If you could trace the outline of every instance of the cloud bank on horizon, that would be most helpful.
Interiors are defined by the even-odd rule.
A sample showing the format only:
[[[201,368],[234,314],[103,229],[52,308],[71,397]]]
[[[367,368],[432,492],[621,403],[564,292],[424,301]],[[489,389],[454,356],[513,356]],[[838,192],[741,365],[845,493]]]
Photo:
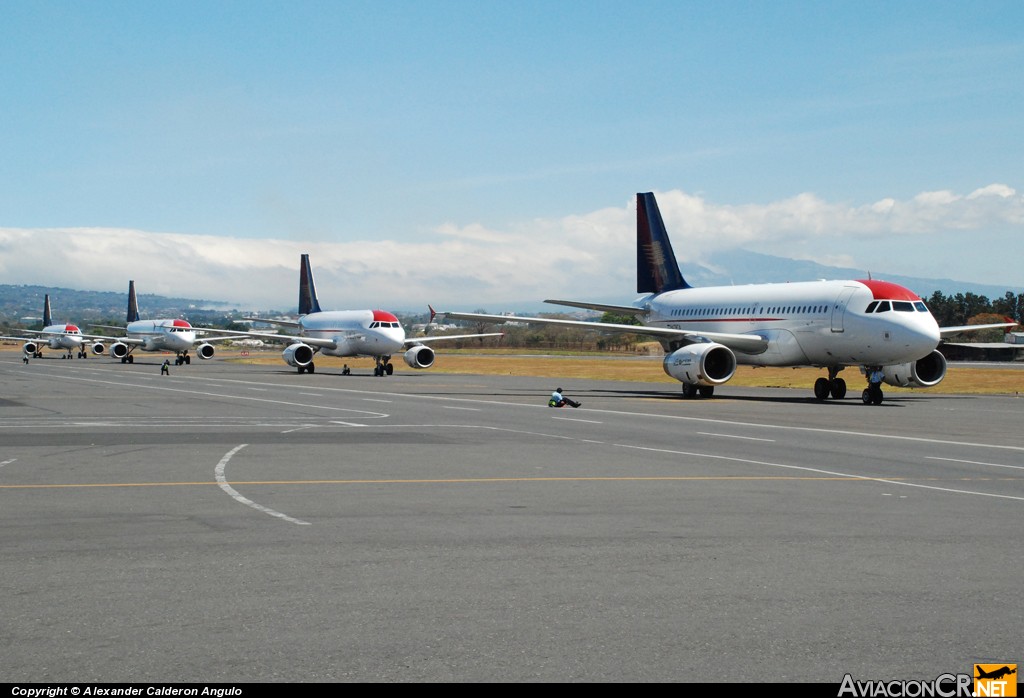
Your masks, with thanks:
[[[331,307],[514,309],[552,296],[627,302],[635,295],[633,193],[655,191],[683,268],[733,248],[891,275],[1024,287],[1021,116],[1024,111],[1024,2],[861,1],[857,2],[643,0],[629,5],[611,2],[367,2],[75,2],[38,0],[4,4],[0,90],[0,282],[122,292],[133,278],[140,292],[286,310],[295,305],[298,256],[310,253],[323,302]]]
[[[338,235],[346,242],[235,238],[110,228],[0,228],[0,276],[6,283],[60,286],[86,290],[121,291],[134,278],[139,292],[221,301],[234,307],[288,309],[296,306],[298,255],[309,252],[321,301],[325,308],[383,307],[398,310],[422,310],[427,303],[446,309],[486,308],[496,310],[549,297],[631,299],[635,294],[635,202],[632,197],[623,205],[554,218],[534,218],[503,226],[439,224],[418,242],[375,239],[354,240],[350,234]],[[863,204],[831,202],[809,193],[765,204],[723,205],[681,190],[655,192],[681,266],[702,263],[713,253],[737,248],[828,265],[869,270],[878,278],[888,274],[938,277],[1019,287],[1019,265],[1004,261],[1024,259],[1024,197],[1010,186],[996,182],[967,193],[927,191],[906,200],[890,198]],[[975,255],[948,260],[947,243],[970,236]]]

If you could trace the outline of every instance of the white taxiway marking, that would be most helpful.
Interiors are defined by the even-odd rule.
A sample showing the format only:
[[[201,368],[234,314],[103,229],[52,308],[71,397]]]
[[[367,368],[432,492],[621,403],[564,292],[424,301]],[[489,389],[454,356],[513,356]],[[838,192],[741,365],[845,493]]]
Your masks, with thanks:
[[[0,467],[2,467],[8,464],[15,462],[17,459],[9,459],[4,461],[0,462]]]
[[[445,409],[455,410],[472,411],[482,411],[478,408],[460,407],[452,406],[448,406],[444,405],[446,406],[441,406]]]
[[[973,461],[938,457],[927,457],[927,459],[968,464],[1011,469],[1024,470],[1024,466],[1020,466],[1006,465],[993,463]]]
[[[230,486],[227,481],[225,475],[225,469],[228,462],[235,454],[248,444],[242,444],[229,451],[221,460],[215,468],[215,476],[219,486],[224,491],[237,501],[269,515],[280,518],[289,522],[300,525],[311,525],[310,523],[297,519],[263,506],[250,500],[239,493]]]
[[[565,421],[586,423],[597,424],[601,424],[604,423],[600,421],[581,419],[553,417],[553,420]]]
[[[717,437],[750,440],[756,441],[775,442],[775,439],[769,439],[725,434],[705,432],[696,432],[697,434]]]
[[[724,456],[715,454],[683,451],[668,449],[639,446],[628,444],[615,444],[624,448],[678,455],[686,455],[784,469],[818,473],[834,476],[888,484],[903,487],[911,487],[951,493],[963,494],[1020,501],[1024,501],[1023,497],[949,488],[906,482],[901,482],[883,478],[853,474],[808,467],[743,458]]]

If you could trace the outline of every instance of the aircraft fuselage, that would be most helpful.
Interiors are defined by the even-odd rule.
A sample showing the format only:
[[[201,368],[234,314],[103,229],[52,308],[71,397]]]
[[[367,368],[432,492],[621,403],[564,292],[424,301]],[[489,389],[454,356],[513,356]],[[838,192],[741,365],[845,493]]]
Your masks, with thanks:
[[[341,310],[311,313],[299,319],[300,337],[331,341],[335,346],[321,346],[320,351],[323,355],[340,357],[355,356],[389,356],[402,350],[405,342],[405,332],[397,318],[393,314],[379,310]]]
[[[736,351],[736,363],[758,366],[791,366],[880,365],[897,364],[919,360],[935,349],[940,339],[938,324],[919,297],[903,287],[893,283],[868,280],[824,281],[681,289],[639,298],[633,305],[650,308],[644,324],[698,333],[707,332],[758,335],[769,339],[766,351],[754,354]]]

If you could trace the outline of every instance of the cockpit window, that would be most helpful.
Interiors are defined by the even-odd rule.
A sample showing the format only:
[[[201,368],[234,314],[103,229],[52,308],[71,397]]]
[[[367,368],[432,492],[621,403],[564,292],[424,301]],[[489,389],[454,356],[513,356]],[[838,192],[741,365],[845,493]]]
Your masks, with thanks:
[[[914,308],[912,303],[907,301],[893,301],[893,307],[895,311],[902,312],[913,312]]]
[[[915,308],[918,312],[928,312],[926,305],[923,301],[917,301],[913,303]]]
[[[873,313],[878,303],[878,301],[872,301],[867,307],[864,314],[868,314]]]
[[[880,301],[875,311],[875,312],[879,313],[886,312],[890,310],[890,301]]]

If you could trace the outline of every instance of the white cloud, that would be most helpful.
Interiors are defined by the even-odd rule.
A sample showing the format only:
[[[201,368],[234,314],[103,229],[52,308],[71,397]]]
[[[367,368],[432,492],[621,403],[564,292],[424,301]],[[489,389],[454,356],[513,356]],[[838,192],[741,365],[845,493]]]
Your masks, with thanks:
[[[234,238],[97,228],[0,229],[0,277],[7,283],[113,291],[126,290],[128,279],[134,279],[139,292],[228,302],[241,308],[288,308],[297,305],[298,256],[309,252],[322,305],[326,308],[380,307],[405,310],[433,307],[502,309],[504,304],[549,298],[632,298],[635,279],[635,210],[633,204],[555,219],[530,219],[500,231],[479,223],[437,225],[433,235],[413,244],[387,240],[363,240],[338,243]],[[1012,187],[994,183],[963,196],[949,191],[924,192],[905,201],[888,198],[862,205],[828,202],[809,192],[768,204],[722,205],[682,191],[658,192],[657,198],[676,253],[684,267],[716,251],[742,247],[785,257],[813,259],[853,266],[875,242],[884,243],[889,273],[909,273],[900,265],[911,260],[935,267],[922,270],[933,276],[949,276],[955,264],[960,279],[999,283],[986,273],[985,259],[969,263],[974,257],[1020,258],[1024,227],[1024,200]],[[977,249],[983,239],[998,249]],[[962,249],[948,247],[962,237]]]

